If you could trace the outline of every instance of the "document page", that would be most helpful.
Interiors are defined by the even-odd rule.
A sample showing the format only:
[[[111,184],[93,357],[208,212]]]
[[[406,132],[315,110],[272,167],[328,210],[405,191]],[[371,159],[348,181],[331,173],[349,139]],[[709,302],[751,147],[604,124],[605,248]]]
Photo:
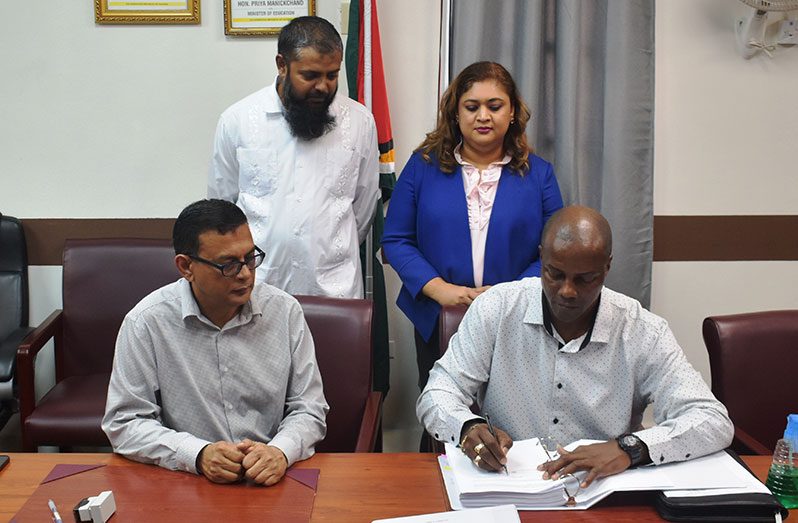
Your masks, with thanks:
[[[500,506],[480,508],[421,515],[377,520],[371,523],[521,523],[515,505],[502,505]]]
[[[508,473],[484,471],[473,464],[471,460],[458,448],[450,444],[446,444],[446,454],[450,465],[454,473],[461,493],[496,491],[533,493],[546,491],[561,488],[558,482],[542,479],[542,472],[537,470],[537,466],[548,459],[546,453],[536,438],[527,440],[515,441],[507,456],[507,469]]]
[[[668,472],[678,490],[665,490],[665,495],[669,497],[685,497],[750,493],[759,493],[770,494],[769,489],[725,451],[717,453],[679,464]]]

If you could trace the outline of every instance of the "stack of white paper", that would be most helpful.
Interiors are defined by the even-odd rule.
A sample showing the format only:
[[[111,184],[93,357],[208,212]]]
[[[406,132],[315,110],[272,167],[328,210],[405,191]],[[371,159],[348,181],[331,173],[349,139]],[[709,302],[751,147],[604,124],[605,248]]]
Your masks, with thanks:
[[[563,486],[563,480],[553,481],[543,479],[541,472],[536,469],[538,465],[547,460],[547,455],[537,439],[516,441],[508,456],[507,466],[508,474],[487,472],[476,467],[465,454],[451,445],[447,445],[447,457],[457,483],[460,501],[464,507],[479,507],[513,503],[521,505],[543,505],[548,506],[564,504],[567,500]]]

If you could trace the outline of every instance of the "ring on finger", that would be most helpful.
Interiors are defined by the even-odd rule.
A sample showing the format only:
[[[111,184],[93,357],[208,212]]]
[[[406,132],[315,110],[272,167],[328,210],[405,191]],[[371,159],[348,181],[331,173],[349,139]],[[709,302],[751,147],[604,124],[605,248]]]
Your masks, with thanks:
[[[481,451],[485,446],[484,443],[480,442],[473,448],[475,454],[479,455]]]
[[[480,455],[478,455],[474,458],[473,463],[478,466],[482,459]]]

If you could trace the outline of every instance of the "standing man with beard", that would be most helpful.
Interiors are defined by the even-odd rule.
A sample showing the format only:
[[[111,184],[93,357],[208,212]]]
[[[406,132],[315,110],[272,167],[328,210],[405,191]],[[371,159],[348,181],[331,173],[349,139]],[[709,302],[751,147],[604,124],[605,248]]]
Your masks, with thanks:
[[[278,73],[275,83],[250,95],[227,109],[218,121],[207,196],[233,201],[246,213],[256,244],[268,245],[265,259],[257,274],[258,281],[265,281],[289,293],[349,298],[363,298],[363,287],[358,248],[367,235],[379,196],[379,170],[376,128],[372,115],[365,107],[343,95],[337,95],[343,48],[341,37],[331,23],[321,18],[309,16],[293,19],[280,33],[276,61]]]

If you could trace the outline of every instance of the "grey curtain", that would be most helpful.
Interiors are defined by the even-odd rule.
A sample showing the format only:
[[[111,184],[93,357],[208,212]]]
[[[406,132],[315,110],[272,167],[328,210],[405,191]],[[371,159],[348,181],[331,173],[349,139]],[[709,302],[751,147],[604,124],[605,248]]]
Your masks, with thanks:
[[[452,77],[470,63],[486,59],[502,63],[513,75],[533,115],[526,133],[536,153],[553,163],[565,202],[584,204],[600,210],[610,222],[614,235],[613,264],[606,286],[636,298],[649,307],[653,240],[652,181],[653,177],[654,59],[654,0],[452,0],[451,69]]]

